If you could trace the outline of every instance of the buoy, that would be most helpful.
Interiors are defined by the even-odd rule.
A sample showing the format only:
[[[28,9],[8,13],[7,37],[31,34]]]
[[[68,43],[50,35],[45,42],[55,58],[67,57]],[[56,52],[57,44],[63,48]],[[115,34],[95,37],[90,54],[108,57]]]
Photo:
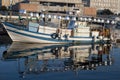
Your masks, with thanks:
[[[58,34],[54,33],[51,35],[51,38],[56,39],[58,36]]]

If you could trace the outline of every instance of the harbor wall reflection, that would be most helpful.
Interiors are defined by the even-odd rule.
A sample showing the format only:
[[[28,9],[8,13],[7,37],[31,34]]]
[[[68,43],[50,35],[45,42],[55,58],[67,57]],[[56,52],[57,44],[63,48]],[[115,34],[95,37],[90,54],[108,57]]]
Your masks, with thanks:
[[[70,70],[74,71],[85,70],[96,70],[97,67],[102,66],[109,66],[113,64],[113,57],[110,52],[112,48],[112,45],[110,44],[103,44],[85,45],[77,45],[65,44],[67,45],[59,44],[37,44],[19,43],[14,43],[16,42],[12,43],[8,50],[3,52],[3,60],[5,61],[9,61],[14,60],[18,61],[18,71],[22,78],[25,74],[38,74],[44,72],[62,72]]]

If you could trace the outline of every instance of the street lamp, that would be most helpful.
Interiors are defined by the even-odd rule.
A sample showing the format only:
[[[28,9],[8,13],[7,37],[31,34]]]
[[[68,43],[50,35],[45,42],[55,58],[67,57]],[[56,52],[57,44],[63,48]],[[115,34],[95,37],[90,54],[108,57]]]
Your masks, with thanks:
[[[108,25],[110,22],[108,19],[107,21]]]
[[[94,23],[95,22],[98,20],[94,19]]]
[[[80,20],[83,21],[83,18],[81,16]]]
[[[55,15],[53,15],[53,19],[56,19],[58,17]]]
[[[111,24],[115,24],[115,23],[114,19],[112,22],[111,20]]]
[[[60,16],[58,16],[58,19],[62,19],[62,17]]]
[[[76,17],[72,17],[72,20],[75,21],[76,21]]]
[[[58,16],[59,23],[58,24],[59,29],[60,28],[60,24],[62,17],[60,16]]]
[[[99,24],[101,21],[100,19],[97,20]]]
[[[103,20],[102,18],[101,23],[104,23],[104,19]]]
[[[30,16],[33,17],[33,13],[30,13]]]
[[[44,18],[46,16],[43,14],[41,14],[40,17]]]
[[[91,22],[92,20],[93,19],[89,18],[88,21]]]
[[[51,15],[46,16],[50,19],[51,17]]]
[[[12,6],[13,0],[10,0],[10,10],[12,10]]]
[[[66,15],[65,20],[70,20],[70,18],[71,17],[67,16]]]

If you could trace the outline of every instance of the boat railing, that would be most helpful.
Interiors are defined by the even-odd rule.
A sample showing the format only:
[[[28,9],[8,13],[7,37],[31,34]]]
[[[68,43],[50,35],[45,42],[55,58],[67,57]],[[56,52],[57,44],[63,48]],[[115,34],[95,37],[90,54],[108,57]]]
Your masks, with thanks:
[[[28,30],[28,27],[24,25],[21,24],[21,25],[17,23],[12,22],[8,22],[10,23],[7,23],[7,25],[11,26],[20,30]]]

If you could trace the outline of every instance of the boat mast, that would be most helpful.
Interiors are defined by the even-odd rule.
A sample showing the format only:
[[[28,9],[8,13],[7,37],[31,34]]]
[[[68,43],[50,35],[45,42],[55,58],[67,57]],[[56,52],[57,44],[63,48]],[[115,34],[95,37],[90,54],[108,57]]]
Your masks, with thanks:
[[[10,11],[10,18],[9,18],[11,21],[12,12],[12,8],[13,0],[8,1],[11,3],[9,3],[10,5],[9,9]]]

